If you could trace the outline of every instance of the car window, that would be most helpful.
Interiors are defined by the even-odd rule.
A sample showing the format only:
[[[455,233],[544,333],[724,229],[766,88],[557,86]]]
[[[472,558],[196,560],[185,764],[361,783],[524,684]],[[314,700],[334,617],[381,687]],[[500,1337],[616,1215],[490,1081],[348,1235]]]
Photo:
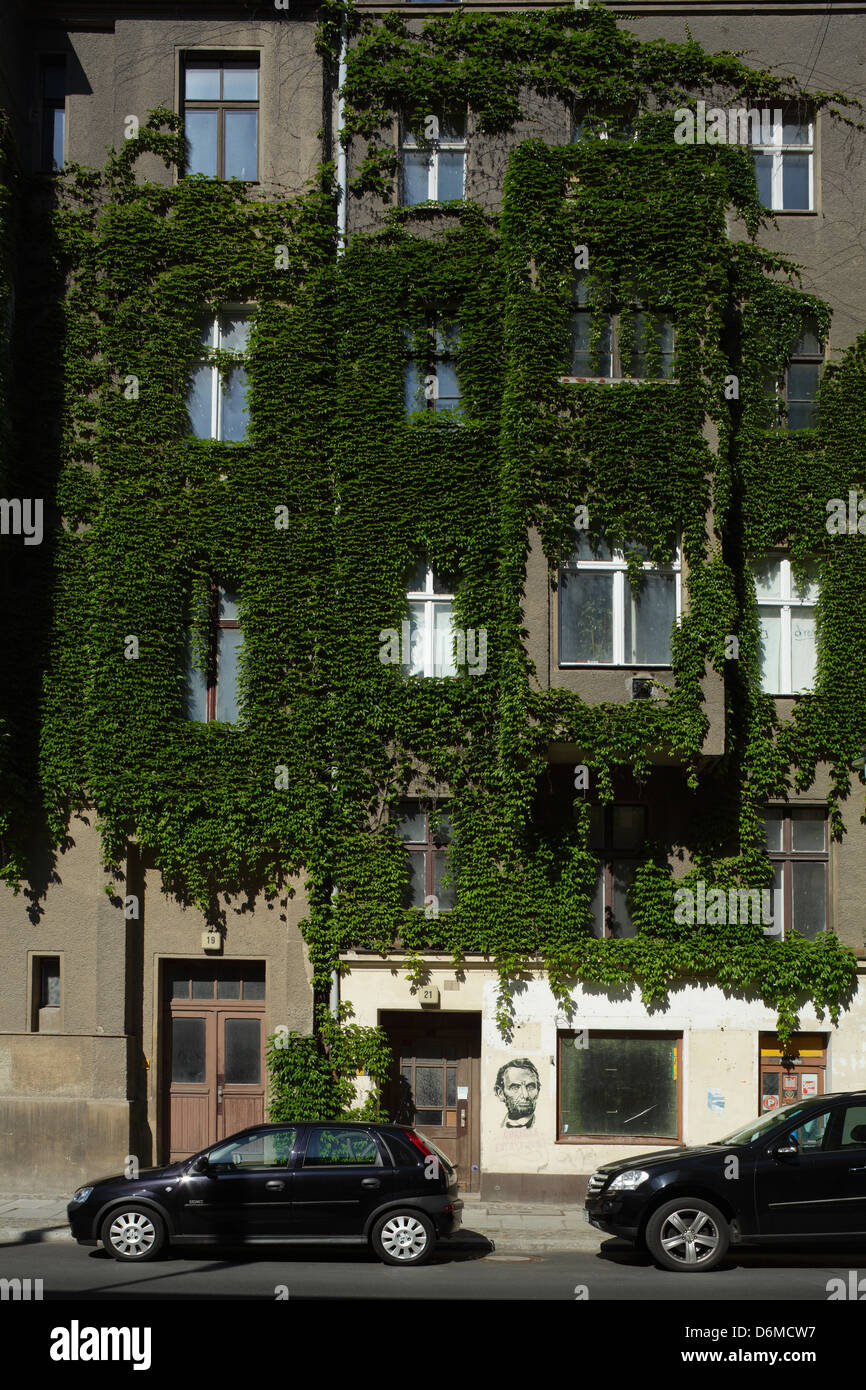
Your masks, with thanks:
[[[828,1131],[832,1114],[832,1108],[813,1116],[806,1122],[788,1133],[787,1139],[796,1143],[801,1152],[807,1152],[821,1150],[828,1145],[830,1137]]]
[[[866,1149],[866,1105],[850,1105],[845,1108],[843,1117],[841,1135],[841,1148],[850,1147]]]
[[[355,1165],[381,1166],[381,1159],[374,1139],[369,1133],[352,1128],[322,1127],[311,1132],[304,1159],[304,1167]]]
[[[230,1141],[211,1150],[207,1156],[211,1167],[252,1168],[267,1167],[285,1167],[290,1159],[297,1132],[296,1128],[287,1128],[274,1131],[249,1135]]]
[[[384,1137],[387,1146],[397,1166],[407,1166],[418,1167],[423,1161],[424,1156],[420,1149],[416,1148],[401,1135],[386,1133]]]
[[[749,1144],[777,1126],[788,1114],[792,1119],[804,1109],[802,1102],[795,1102],[749,1123],[719,1140],[713,1142],[714,1146],[728,1146],[736,1144]]]

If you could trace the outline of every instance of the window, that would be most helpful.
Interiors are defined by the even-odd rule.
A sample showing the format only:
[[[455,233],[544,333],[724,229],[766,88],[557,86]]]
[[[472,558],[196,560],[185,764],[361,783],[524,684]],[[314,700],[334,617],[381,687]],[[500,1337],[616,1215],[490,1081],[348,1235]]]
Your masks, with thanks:
[[[441,414],[459,415],[460,409],[460,391],[457,373],[457,358],[460,342],[459,323],[455,320],[446,321],[442,316],[431,314],[428,318],[428,331],[429,347],[425,356],[412,354],[404,368],[404,396],[407,415],[426,410]],[[413,346],[411,337],[407,332],[407,346],[411,353]]]
[[[250,314],[247,309],[227,308],[207,318],[201,329],[202,360],[193,372],[188,402],[188,410],[193,433],[196,438],[241,443],[246,439],[248,424],[248,383],[244,360],[249,338]],[[214,356],[216,352],[234,354],[237,365],[220,368]]]
[[[810,692],[814,687],[816,668],[816,630],[815,607],[819,594],[816,563],[808,563],[804,580],[795,579],[791,560],[783,554],[772,554],[751,563],[755,585],[762,645],[762,689],[767,693],[786,695]]]
[[[680,1113],[681,1036],[670,1034],[617,1034],[592,1031],[580,1033],[560,1032],[558,1069],[559,1111],[558,1136],[560,1141],[596,1139],[609,1140],[679,1139],[681,1130]]]
[[[636,593],[628,578],[625,550],[611,548],[603,538],[594,549],[586,533],[576,532],[575,549],[559,571],[559,636],[558,663],[561,668],[570,665],[642,665],[671,666],[671,630],[680,613],[681,560],[677,549],[668,565],[661,568],[643,559],[640,587]],[[633,546],[644,558],[647,554],[645,547]]]
[[[632,143],[636,138],[637,108],[628,106],[617,109],[608,109],[603,113],[594,112],[588,106],[582,105],[577,108],[572,117],[571,143],[583,143],[593,140],[610,141],[614,143]]]
[[[208,595],[205,651],[201,662],[194,661],[192,633],[188,640],[187,671],[187,715],[191,720],[237,722],[239,718],[239,699],[238,678],[243,636],[238,617],[239,595],[213,584]]]
[[[749,140],[753,153],[759,198],[765,208],[774,211],[814,211],[814,123],[810,115],[792,110],[782,111],[781,122],[771,118],[769,123],[749,122]],[[769,142],[763,143],[767,135],[771,135]]]
[[[570,319],[570,349],[569,376],[579,379],[672,379],[674,374],[674,323],[669,315],[649,311],[637,302],[618,311],[611,307],[595,314],[590,303],[589,285],[585,274],[575,278]]]
[[[403,130],[401,149],[401,203],[406,206],[418,205],[429,200],[446,201],[464,198],[464,186],[466,150],[466,113],[459,111],[445,112],[426,116],[420,134],[407,128]]]
[[[432,906],[437,911],[451,910],[456,904],[455,874],[449,865],[448,847],[451,841],[451,821],[446,815],[438,815],[435,826],[431,822],[431,817],[418,802],[406,802],[401,807],[396,831],[406,848],[408,864],[408,883],[406,893],[405,906],[418,907]]]
[[[251,1002],[265,1000],[265,964],[248,964],[235,961],[218,964],[209,961],[203,963],[169,962],[168,969],[170,996],[172,1000],[227,1000]]]
[[[61,989],[61,964],[59,956],[40,956],[33,957],[32,963],[31,1018],[31,1031],[55,1032],[59,1030],[62,998]]]
[[[621,939],[632,937],[637,933],[632,921],[627,898],[633,882],[635,871],[642,858],[643,846],[647,831],[647,808],[642,805],[593,805],[590,809],[589,847],[599,856],[599,866],[592,902],[592,930],[594,936]]]
[[[813,428],[816,424],[816,407],[820,374],[824,356],[816,322],[811,316],[805,321],[802,333],[792,346],[787,365],[781,381],[772,376],[766,377],[765,394],[776,406],[776,425],[784,424],[789,431]]]
[[[258,59],[253,57],[226,59],[189,57],[184,63],[184,115],[188,154],[187,173],[223,179],[237,178],[253,182],[258,181]]]
[[[828,855],[826,812],[822,807],[792,807],[788,808],[768,808],[765,817],[765,831],[767,851],[774,868],[773,901],[773,931],[765,933],[781,937],[791,928],[813,941],[820,932],[828,929]]]
[[[448,586],[425,561],[420,561],[412,570],[408,581],[407,598],[409,606],[409,662],[402,667],[405,674],[429,677],[450,677],[458,675],[455,661],[453,612],[454,594],[448,591]]]
[[[303,1163],[304,1168],[313,1167],[327,1167],[348,1165],[383,1166],[374,1137],[367,1132],[353,1128],[324,1127],[313,1130],[309,1137]]]
[[[41,138],[40,167],[44,172],[63,169],[65,161],[65,105],[67,81],[66,72],[66,58],[62,55],[45,56],[41,62]]]
[[[278,1130],[251,1134],[215,1147],[208,1154],[209,1167],[235,1169],[284,1168],[288,1165],[298,1132],[295,1128],[282,1128]]]

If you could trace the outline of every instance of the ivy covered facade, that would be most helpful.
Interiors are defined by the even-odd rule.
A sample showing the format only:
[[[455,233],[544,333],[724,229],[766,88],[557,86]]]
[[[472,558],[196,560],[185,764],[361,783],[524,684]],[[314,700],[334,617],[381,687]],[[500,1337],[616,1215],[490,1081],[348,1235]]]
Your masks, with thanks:
[[[42,107],[38,133],[25,124],[19,75],[6,74],[2,275],[15,296],[2,382],[10,657],[3,683],[3,1033],[12,1081],[0,1100],[18,1139],[9,1171],[33,1164],[34,1134],[64,1118],[67,1138],[42,1150],[47,1177],[124,1157],[177,1158],[257,1120],[357,1112],[416,1121],[456,1157],[464,1186],[493,1195],[575,1196],[599,1159],[666,1142],[708,1140],[787,1098],[863,1084],[863,750],[866,740],[864,384],[866,309],[850,239],[865,139],[836,32],[828,61],[834,89],[777,73],[781,16],[767,15],[749,55],[733,57],[720,19],[686,27],[648,4],[619,19],[609,8],[436,12],[339,8],[225,24],[204,5],[170,23],[143,6],[100,27],[18,34]],[[44,499],[44,536],[28,546],[23,501]],[[744,143],[727,111],[767,111]],[[706,110],[724,113],[724,139],[706,140]],[[62,54],[66,97],[50,96]]]

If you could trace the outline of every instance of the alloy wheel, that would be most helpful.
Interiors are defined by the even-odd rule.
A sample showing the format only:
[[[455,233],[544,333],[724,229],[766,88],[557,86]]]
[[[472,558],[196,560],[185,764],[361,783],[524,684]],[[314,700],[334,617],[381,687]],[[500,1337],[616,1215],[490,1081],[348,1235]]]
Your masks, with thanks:
[[[380,1232],[381,1243],[388,1256],[403,1261],[413,1259],[423,1252],[428,1242],[428,1234],[423,1224],[412,1216],[403,1215],[393,1217],[385,1223]]]
[[[672,1259],[685,1265],[696,1265],[708,1260],[714,1255],[720,1244],[720,1232],[715,1222],[707,1212],[687,1208],[673,1211],[666,1217],[659,1235],[661,1247]]]

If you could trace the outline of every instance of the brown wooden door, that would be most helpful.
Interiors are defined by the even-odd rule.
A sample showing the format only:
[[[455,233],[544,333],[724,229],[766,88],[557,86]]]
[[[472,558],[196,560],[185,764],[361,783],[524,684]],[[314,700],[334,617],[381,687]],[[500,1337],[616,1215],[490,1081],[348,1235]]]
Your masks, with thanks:
[[[426,1015],[418,1013],[383,1014],[381,1021],[388,1034],[393,1054],[393,1067],[387,1102],[389,1117],[397,1123],[410,1124],[434,1141],[456,1166],[462,1191],[478,1190],[480,1179],[479,1165],[480,1139],[478,1120],[480,1068],[480,1021],[476,1015]]]
[[[265,1008],[264,966],[232,962],[170,962],[166,975],[168,1043],[166,1049],[166,1142],[160,1146],[165,1161],[174,1162],[264,1119],[265,1083],[264,1038]]]

